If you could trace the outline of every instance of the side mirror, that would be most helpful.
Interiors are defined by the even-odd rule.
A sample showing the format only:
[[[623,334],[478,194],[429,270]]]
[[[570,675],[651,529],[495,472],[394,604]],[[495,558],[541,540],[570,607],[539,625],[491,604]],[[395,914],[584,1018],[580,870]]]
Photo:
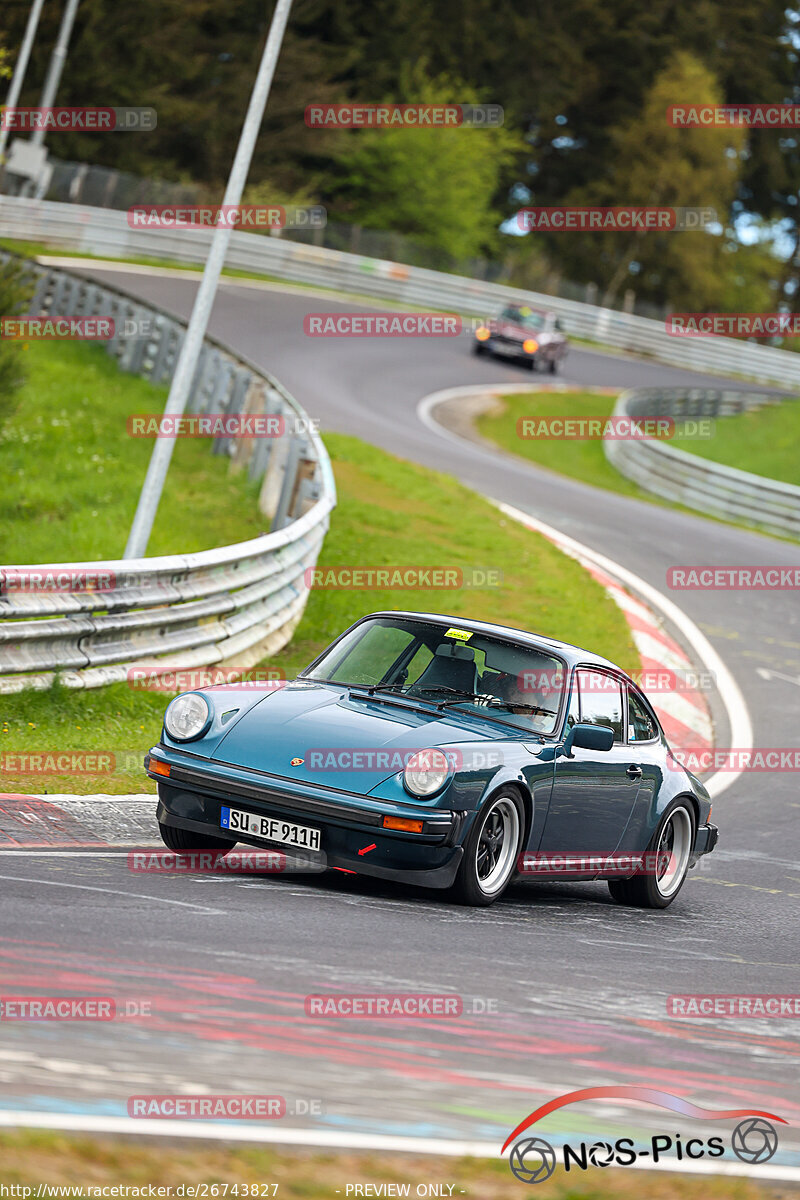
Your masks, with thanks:
[[[566,756],[570,758],[573,747],[606,752],[612,748],[614,739],[613,730],[607,727],[597,725],[578,723],[571,728],[564,742],[562,752]]]

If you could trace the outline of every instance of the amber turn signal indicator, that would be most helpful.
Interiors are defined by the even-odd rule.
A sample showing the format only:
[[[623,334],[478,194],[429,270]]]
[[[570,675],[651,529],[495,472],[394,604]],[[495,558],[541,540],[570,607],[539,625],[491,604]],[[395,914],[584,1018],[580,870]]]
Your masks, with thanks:
[[[410,832],[422,832],[423,826],[423,821],[419,820],[406,819],[388,816],[384,816],[382,824],[384,828]]]
[[[167,777],[170,775],[171,769],[171,765],[154,758],[151,758],[150,763],[150,769],[151,773]]]

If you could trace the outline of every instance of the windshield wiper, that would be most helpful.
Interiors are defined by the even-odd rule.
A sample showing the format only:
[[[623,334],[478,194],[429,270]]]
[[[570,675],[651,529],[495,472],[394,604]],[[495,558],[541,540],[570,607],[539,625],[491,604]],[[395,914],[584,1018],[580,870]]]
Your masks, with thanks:
[[[351,690],[360,690],[368,692],[370,695],[376,692],[383,691],[387,691],[396,690],[404,685],[397,683],[380,683],[378,684],[349,684],[341,685],[347,687]]]
[[[349,689],[359,689],[371,692],[377,691],[394,689],[403,686],[399,684],[373,684],[351,683],[330,679],[324,679],[319,677],[309,676],[302,676],[297,678],[294,682],[314,682],[326,684],[330,686]]]

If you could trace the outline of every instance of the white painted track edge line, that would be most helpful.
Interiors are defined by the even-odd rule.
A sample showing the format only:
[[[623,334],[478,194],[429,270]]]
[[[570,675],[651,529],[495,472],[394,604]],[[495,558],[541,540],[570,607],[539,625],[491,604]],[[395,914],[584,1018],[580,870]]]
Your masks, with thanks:
[[[641,595],[679,630],[698,656],[703,666],[713,674],[721,702],[725,709],[729,725],[731,747],[744,751],[753,749],[753,733],[751,719],[742,693],[727,665],[695,623],[674,602],[633,572],[533,516],[502,502],[486,497],[510,517],[550,538],[566,551],[585,558]],[[432,393],[421,400],[417,407],[418,418],[426,427],[462,447],[477,448],[474,444],[440,425],[432,415],[435,408],[455,396],[477,395],[496,390],[490,387],[460,387]],[[741,776],[741,771],[716,771],[704,785],[715,800]],[[488,446],[483,453],[492,456]]]

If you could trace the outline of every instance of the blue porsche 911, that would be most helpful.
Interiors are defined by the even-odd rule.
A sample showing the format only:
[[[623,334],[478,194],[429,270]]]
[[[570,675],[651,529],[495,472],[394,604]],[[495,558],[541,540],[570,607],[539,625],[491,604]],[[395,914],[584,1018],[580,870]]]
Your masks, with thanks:
[[[299,677],[279,688],[213,687],[179,694],[166,709],[162,738],[145,759],[146,771],[158,783],[158,821],[163,841],[171,850],[227,852],[237,843],[302,855],[307,863],[433,888],[449,888],[464,904],[488,905],[500,897],[512,878],[606,879],[615,901],[661,909],[673,902],[696,859],[714,848],[717,840],[708,791],[672,754],[651,705],[632,679],[608,661],[573,646],[503,626],[430,614],[382,612],[366,616],[341,635]]]

